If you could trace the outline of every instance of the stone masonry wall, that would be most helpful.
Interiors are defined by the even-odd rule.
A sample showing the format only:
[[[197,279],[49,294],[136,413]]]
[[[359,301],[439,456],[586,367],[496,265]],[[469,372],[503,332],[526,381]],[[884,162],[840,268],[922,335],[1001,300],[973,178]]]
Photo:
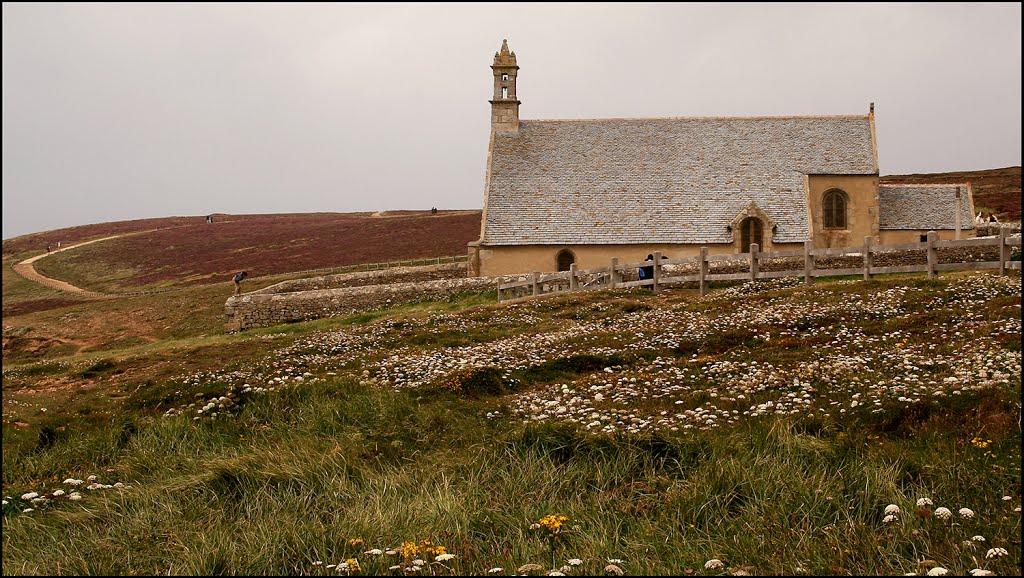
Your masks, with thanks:
[[[379,308],[420,298],[441,297],[466,291],[483,291],[496,289],[498,280],[491,278],[466,278],[462,278],[313,290],[282,293],[254,292],[230,297],[225,304],[226,331],[234,331],[283,323],[350,314]]]
[[[449,263],[437,265],[409,267],[399,267],[369,271],[330,275],[285,281],[250,293],[251,294],[273,294],[376,285],[383,284],[418,282],[462,278],[467,277],[467,263]]]

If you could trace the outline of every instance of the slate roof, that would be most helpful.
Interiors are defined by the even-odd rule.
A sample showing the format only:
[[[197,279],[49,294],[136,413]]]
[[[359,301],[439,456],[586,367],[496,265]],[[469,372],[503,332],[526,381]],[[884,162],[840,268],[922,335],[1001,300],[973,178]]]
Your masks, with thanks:
[[[726,227],[752,200],[776,222],[775,242],[803,242],[808,236],[805,174],[878,174],[868,116],[816,117],[689,118],[547,121],[521,120],[518,131],[499,131],[494,134],[483,244],[503,245],[548,244],[725,243],[733,240]]]
[[[973,206],[970,184],[950,184],[926,185],[920,184],[882,184],[879,189],[879,227],[884,230],[904,230],[908,229],[929,230],[955,229],[956,200],[955,195],[958,187],[961,191],[961,228],[965,230],[974,228]]]

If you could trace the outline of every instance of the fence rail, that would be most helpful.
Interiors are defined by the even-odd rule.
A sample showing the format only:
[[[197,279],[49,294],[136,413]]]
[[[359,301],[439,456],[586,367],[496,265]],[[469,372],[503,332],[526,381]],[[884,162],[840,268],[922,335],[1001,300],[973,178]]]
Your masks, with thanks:
[[[568,271],[553,273],[532,272],[528,279],[498,284],[497,297],[499,302],[506,298],[503,292],[516,292],[528,287],[530,296],[567,291],[614,288],[649,287],[658,292],[662,287],[685,283],[698,283],[701,296],[707,293],[708,282],[767,279],[786,277],[803,277],[806,284],[811,284],[815,277],[861,275],[866,280],[877,274],[927,272],[929,278],[935,278],[939,272],[961,270],[998,270],[1000,275],[1005,275],[1009,269],[1021,269],[1021,261],[1010,261],[1012,247],[1021,247],[1021,237],[1008,237],[1006,228],[1000,228],[998,237],[939,241],[935,231],[929,231],[925,242],[887,245],[874,245],[872,237],[866,237],[863,246],[839,248],[813,248],[810,241],[805,242],[803,250],[791,250],[775,252],[760,252],[758,244],[752,244],[748,253],[708,255],[709,247],[701,247],[698,256],[665,260],[657,251],[653,261],[620,264],[617,258],[612,258],[609,266],[580,270],[573,263]],[[998,247],[998,261],[962,261],[946,263],[938,263],[938,250],[970,247]],[[874,266],[875,255],[909,251],[925,251],[926,263],[894,266]],[[818,268],[815,257],[858,257],[862,257],[862,266],[838,268]],[[793,259],[803,257],[803,268],[779,271],[760,271],[762,262],[782,258]],[[711,273],[709,263],[724,261],[746,262],[746,271],[729,273]],[[665,265],[695,265],[698,273],[674,276],[664,276]],[[651,279],[623,281],[623,273],[647,267],[654,272]]]

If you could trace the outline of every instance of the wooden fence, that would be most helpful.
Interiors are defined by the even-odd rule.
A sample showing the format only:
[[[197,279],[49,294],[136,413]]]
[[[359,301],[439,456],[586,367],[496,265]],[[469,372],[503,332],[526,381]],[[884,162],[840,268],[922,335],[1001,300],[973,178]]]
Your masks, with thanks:
[[[767,279],[786,277],[803,277],[805,284],[811,284],[814,277],[862,275],[866,281],[876,274],[919,272],[927,272],[929,278],[935,278],[940,271],[998,269],[1000,275],[1005,275],[1008,269],[1021,269],[1021,261],[1010,261],[1011,247],[1021,247],[1021,237],[1009,238],[1005,228],[1001,228],[998,237],[943,241],[938,241],[936,231],[929,231],[925,242],[891,245],[874,245],[871,237],[866,237],[864,245],[859,247],[814,249],[809,241],[805,242],[803,249],[777,252],[760,252],[758,244],[751,244],[749,253],[708,255],[708,247],[701,247],[699,255],[686,258],[664,259],[659,252],[654,254],[654,260],[621,264],[613,257],[609,266],[582,270],[572,264],[569,271],[546,273],[533,272],[528,280],[498,284],[497,295],[499,303],[504,297],[503,292],[517,292],[529,287],[529,296],[565,291],[613,288],[649,287],[656,292],[665,286],[697,282],[701,295],[707,294],[708,282]],[[999,261],[971,261],[939,263],[938,249],[998,246]],[[894,266],[874,266],[874,257],[880,253],[926,251],[926,263]],[[816,267],[816,257],[838,257],[862,255],[862,266],[828,269]],[[803,257],[803,269],[776,271],[760,271],[761,262],[772,259]],[[746,271],[735,273],[710,273],[709,263],[719,261],[747,261]],[[665,276],[665,265],[696,265],[697,274],[678,276]],[[624,272],[650,267],[653,271],[652,279],[623,281]]]

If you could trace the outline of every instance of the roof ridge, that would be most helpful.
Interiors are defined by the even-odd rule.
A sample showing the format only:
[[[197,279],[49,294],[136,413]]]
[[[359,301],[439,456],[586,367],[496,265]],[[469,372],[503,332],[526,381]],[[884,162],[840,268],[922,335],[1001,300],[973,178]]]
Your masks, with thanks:
[[[952,183],[880,183],[879,186],[892,188],[897,187],[933,187],[937,188],[939,187],[962,186],[971,186],[971,182],[954,182]]]
[[[519,122],[587,122],[610,121],[651,120],[752,120],[775,119],[815,119],[838,118],[858,118],[867,119],[869,115],[785,115],[783,116],[751,116],[747,117],[733,116],[687,117],[625,117],[578,119],[523,119]]]

